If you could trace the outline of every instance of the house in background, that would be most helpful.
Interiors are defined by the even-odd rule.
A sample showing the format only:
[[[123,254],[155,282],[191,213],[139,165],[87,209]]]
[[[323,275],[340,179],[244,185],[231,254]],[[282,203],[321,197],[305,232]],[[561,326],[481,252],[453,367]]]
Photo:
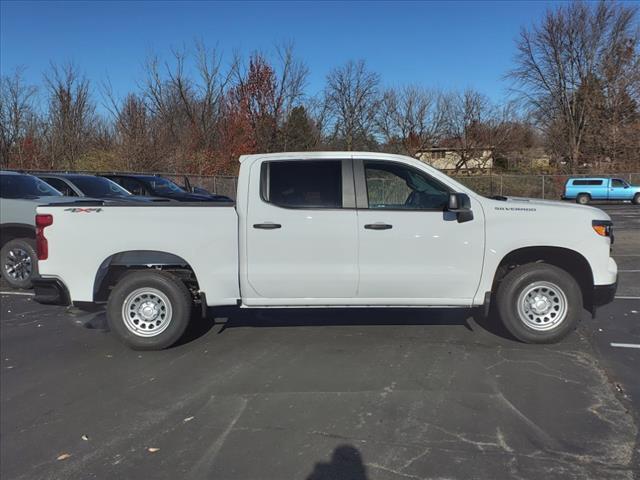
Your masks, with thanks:
[[[433,147],[421,150],[416,153],[416,158],[431,166],[440,170],[456,170],[469,173],[474,172],[480,173],[488,170],[494,167],[493,147],[472,148],[464,149],[453,147]],[[467,157],[463,165],[459,165],[465,155]]]

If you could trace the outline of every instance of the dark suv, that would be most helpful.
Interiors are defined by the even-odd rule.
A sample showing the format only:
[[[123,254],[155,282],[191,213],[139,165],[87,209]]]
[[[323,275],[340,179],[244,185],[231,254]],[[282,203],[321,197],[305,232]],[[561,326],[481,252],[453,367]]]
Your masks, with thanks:
[[[42,173],[36,175],[66,196],[85,197],[90,197],[98,199],[115,200],[140,201],[166,201],[166,199],[135,195],[128,191],[117,183],[109,179],[104,177],[85,174],[67,173]]]
[[[184,202],[231,202],[232,200],[226,196],[213,194],[189,192],[170,180],[160,176],[148,175],[118,174],[105,174],[104,177],[114,181],[135,195],[162,197]]]

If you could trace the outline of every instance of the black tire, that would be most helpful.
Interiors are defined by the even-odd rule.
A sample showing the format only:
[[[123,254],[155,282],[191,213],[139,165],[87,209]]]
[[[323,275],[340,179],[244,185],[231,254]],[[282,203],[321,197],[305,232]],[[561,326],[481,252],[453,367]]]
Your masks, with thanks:
[[[136,350],[158,350],[170,347],[178,341],[185,331],[190,321],[192,305],[191,295],[185,284],[176,277],[168,273],[159,271],[138,271],[129,273],[118,282],[111,292],[107,305],[107,318],[110,329],[128,346]],[[156,328],[155,323],[164,321],[164,317],[157,316],[151,320],[146,319],[142,315],[142,308],[146,298],[159,304],[149,308],[160,312],[163,304],[169,317],[166,325],[159,323],[158,333],[153,333],[152,329]],[[129,320],[125,320],[123,311],[129,300],[133,301],[128,310]],[[146,292],[147,297],[143,298],[137,303],[135,299],[145,296],[145,292],[134,294],[144,289],[151,289]],[[154,292],[160,292],[164,299]],[[138,329],[138,334],[132,329]],[[160,304],[160,309],[156,308]]]
[[[640,205],[640,193],[636,193],[633,198],[632,201],[633,204]]]
[[[0,270],[5,281],[13,288],[28,289],[32,287],[32,281],[38,274],[37,254],[35,247],[35,240],[28,238],[21,238],[11,240],[4,245],[0,251]],[[24,254],[27,257],[21,258]]]
[[[583,305],[582,292],[576,280],[568,272],[552,265],[541,263],[532,263],[517,267],[508,273],[501,282],[498,288],[496,299],[498,312],[501,320],[508,331],[517,339],[526,343],[554,343],[560,340],[576,328],[582,315]],[[537,313],[530,309],[527,315],[526,308],[532,309],[531,303],[535,297],[526,297],[526,292],[541,285],[540,289],[544,290],[550,283],[553,287],[542,293],[542,312],[545,305],[551,305],[547,313]],[[553,314],[560,311],[558,306],[564,302],[566,314],[552,318]],[[529,307],[524,307],[525,301],[529,301]],[[560,292],[553,292],[554,286]],[[528,325],[535,324],[535,328]],[[519,302],[523,307],[518,307]],[[525,313],[529,318],[524,318]]]
[[[591,198],[589,194],[583,193],[581,193],[577,195],[576,199],[576,203],[583,205],[587,205],[591,200]]]

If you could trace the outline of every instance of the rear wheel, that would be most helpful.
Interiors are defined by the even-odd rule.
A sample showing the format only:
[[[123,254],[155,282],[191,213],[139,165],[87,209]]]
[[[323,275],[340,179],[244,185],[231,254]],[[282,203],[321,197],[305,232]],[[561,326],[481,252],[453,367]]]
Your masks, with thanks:
[[[577,195],[576,200],[577,203],[583,205],[585,205],[589,203],[591,199],[590,195],[585,193],[580,193],[582,194]]]
[[[111,329],[125,343],[133,349],[146,350],[156,350],[166,348],[177,342],[184,332],[190,320],[192,303],[190,292],[179,279],[168,273],[157,271],[141,271],[130,273],[120,280],[110,294],[107,306],[107,318]]]
[[[23,289],[27,289],[32,287],[32,280],[37,274],[37,256],[34,240],[27,238],[22,238],[9,241],[4,245],[0,251],[0,255],[2,276],[11,287]]]
[[[567,272],[555,266],[542,263],[533,263],[516,267],[501,281],[497,294],[497,308],[502,322],[513,336],[526,343],[550,343],[557,342],[575,329],[581,317],[583,306],[581,289],[575,279]]]

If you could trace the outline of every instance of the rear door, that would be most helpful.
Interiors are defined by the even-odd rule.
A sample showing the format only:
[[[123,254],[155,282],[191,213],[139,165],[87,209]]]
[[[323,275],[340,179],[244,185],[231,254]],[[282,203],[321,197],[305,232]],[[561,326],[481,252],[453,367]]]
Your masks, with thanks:
[[[246,222],[247,276],[251,290],[245,299],[247,304],[322,304],[324,299],[353,298],[356,294],[358,279],[357,259],[358,237],[351,159],[339,160],[285,160],[257,162],[251,167],[248,209]]]

